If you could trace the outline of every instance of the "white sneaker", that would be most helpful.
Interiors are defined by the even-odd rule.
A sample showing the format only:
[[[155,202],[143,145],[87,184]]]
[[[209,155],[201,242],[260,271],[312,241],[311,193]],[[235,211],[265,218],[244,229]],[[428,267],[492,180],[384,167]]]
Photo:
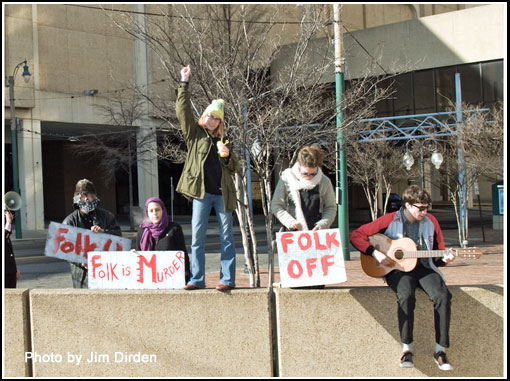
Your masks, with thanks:
[[[400,367],[405,368],[410,368],[414,367],[413,358],[413,353],[410,351],[405,351],[402,355],[401,359],[400,360]]]
[[[449,363],[446,357],[446,356],[445,352],[441,351],[440,352],[436,352],[434,355],[434,360],[440,370],[446,371],[450,371],[454,369],[453,368]]]

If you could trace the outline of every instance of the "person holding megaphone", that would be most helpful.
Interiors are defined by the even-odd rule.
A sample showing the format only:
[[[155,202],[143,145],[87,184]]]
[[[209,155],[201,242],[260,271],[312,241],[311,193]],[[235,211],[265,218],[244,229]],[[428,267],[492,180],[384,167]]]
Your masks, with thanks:
[[[20,273],[17,269],[12,243],[10,237],[12,233],[12,226],[15,220],[15,212],[21,208],[21,197],[15,192],[10,191],[5,194],[4,199],[5,212],[4,213],[4,238],[5,242],[4,259],[5,264],[4,271],[4,284],[5,288],[16,288],[17,282],[20,278]]]

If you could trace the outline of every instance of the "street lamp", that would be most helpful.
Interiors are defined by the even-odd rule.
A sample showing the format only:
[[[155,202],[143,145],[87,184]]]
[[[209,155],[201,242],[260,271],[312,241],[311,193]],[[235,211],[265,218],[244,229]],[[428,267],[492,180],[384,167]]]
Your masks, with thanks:
[[[434,168],[439,169],[443,161],[443,156],[439,151],[437,147],[437,142],[432,139],[425,139],[425,141],[411,139],[407,141],[406,146],[406,151],[403,158],[403,163],[407,171],[409,171],[414,163],[414,158],[410,151],[408,146],[410,142],[415,142],[417,141],[419,145],[420,159],[421,183],[422,187],[426,186],[425,185],[424,174],[424,164],[423,151],[424,145],[428,142],[434,142],[434,147],[429,149],[430,152],[432,152],[431,157],[431,163],[436,167]]]
[[[435,149],[432,154],[431,159],[432,164],[434,165],[436,169],[439,169],[443,161],[443,157],[441,153],[436,149]]]
[[[31,77],[26,59],[18,64],[17,64],[13,72],[13,75],[8,77],[8,81],[10,101],[11,130],[12,152],[13,181],[14,192],[20,194],[19,190],[18,169],[17,146],[17,129],[15,113],[14,83],[14,81],[18,70],[23,64],[23,71],[22,76],[25,82],[28,83]],[[21,238],[21,220],[19,214],[15,220],[16,234],[16,238]]]

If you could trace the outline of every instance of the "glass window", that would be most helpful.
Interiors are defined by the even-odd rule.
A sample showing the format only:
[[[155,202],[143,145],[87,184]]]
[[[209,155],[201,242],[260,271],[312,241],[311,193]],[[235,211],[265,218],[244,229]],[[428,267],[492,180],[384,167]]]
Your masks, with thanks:
[[[483,101],[484,107],[490,107],[498,100],[503,100],[503,61],[494,61],[490,62],[482,63]]]
[[[394,115],[393,106],[393,99],[396,95],[394,93],[387,98],[380,101],[376,104],[376,111],[377,117],[388,117]],[[395,89],[393,81],[395,80],[391,78],[381,81],[377,86],[380,88],[390,88],[390,93],[392,92],[391,89]]]
[[[433,70],[415,71],[414,85],[415,101],[415,110],[416,114],[435,113],[435,105],[434,82]]]
[[[462,102],[471,105],[477,105],[482,104],[481,78],[480,71],[480,64],[479,63],[475,64],[463,65],[458,66],[458,73],[460,74],[461,88],[461,92]]]
[[[455,74],[456,72],[455,67],[448,67],[444,68],[434,69],[435,76],[436,90],[436,108],[437,112],[442,112],[449,111],[455,108],[455,103],[456,99],[455,94]]]
[[[395,116],[402,115],[410,115],[414,114],[414,102],[412,78],[412,73],[405,73],[396,77],[394,88],[396,89],[394,100],[394,104]]]

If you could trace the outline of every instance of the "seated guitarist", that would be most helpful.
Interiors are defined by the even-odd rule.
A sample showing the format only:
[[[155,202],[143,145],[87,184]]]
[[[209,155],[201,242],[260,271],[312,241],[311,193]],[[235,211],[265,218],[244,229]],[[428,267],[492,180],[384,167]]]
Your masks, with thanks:
[[[403,353],[400,362],[400,367],[413,367],[413,350],[412,346],[415,302],[415,291],[417,287],[422,288],[434,303],[434,316],[436,344],[434,359],[440,370],[451,370],[452,368],[446,357],[445,348],[449,347],[449,331],[451,311],[451,300],[452,296],[447,287],[444,279],[437,267],[447,265],[454,257],[453,253],[447,252],[442,258],[420,258],[416,266],[412,271],[406,272],[395,270],[388,273],[384,278],[389,287],[396,293],[398,304],[398,321]],[[416,244],[418,250],[445,250],[442,232],[436,218],[427,213],[431,200],[430,195],[419,186],[413,185],[404,191],[403,198],[404,206],[399,210],[385,215],[356,229],[350,236],[351,243],[364,255],[372,256],[382,265],[389,266],[393,260],[370,244],[368,237],[380,232],[391,239],[410,237]]]

